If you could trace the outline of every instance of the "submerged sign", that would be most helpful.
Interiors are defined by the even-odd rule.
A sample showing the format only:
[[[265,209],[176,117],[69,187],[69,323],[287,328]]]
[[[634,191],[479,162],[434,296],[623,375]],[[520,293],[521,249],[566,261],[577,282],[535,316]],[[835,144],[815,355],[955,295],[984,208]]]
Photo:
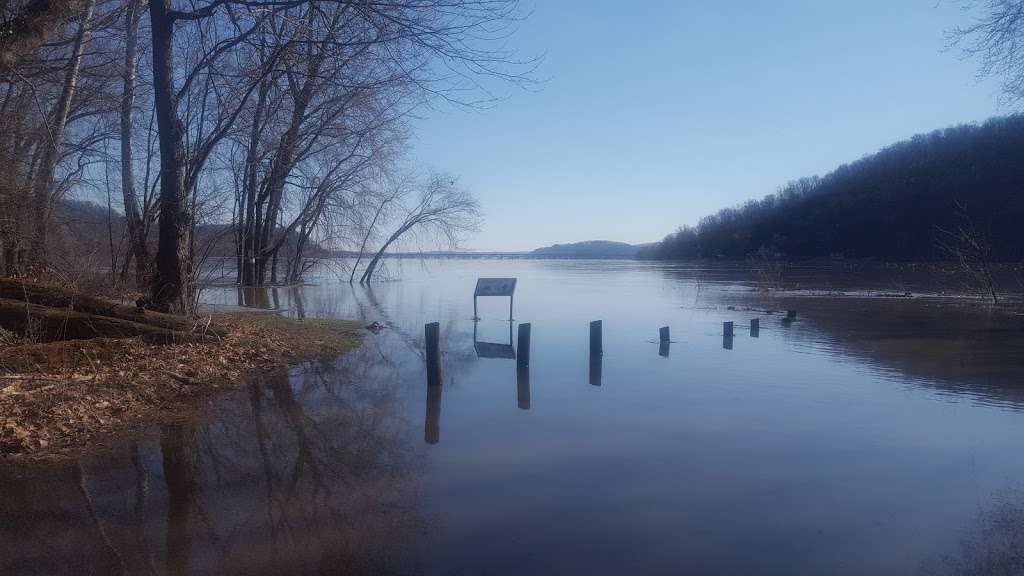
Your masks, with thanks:
[[[478,278],[474,294],[474,296],[513,296],[515,290],[517,278]]]

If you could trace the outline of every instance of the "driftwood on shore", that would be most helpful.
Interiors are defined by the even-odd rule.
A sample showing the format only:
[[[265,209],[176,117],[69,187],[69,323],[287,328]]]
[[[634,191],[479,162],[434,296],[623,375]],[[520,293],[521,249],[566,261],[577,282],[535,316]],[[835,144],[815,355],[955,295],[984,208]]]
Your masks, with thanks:
[[[78,312],[68,308],[59,308],[43,306],[4,298],[0,298],[0,327],[22,334],[28,334],[41,341],[52,341],[76,339],[88,339],[100,337],[119,338],[140,336],[152,343],[168,343],[204,340],[216,336],[199,332],[176,330],[141,322],[137,322],[114,317]]]
[[[0,279],[0,327],[20,333],[27,333],[46,341],[103,337],[127,337],[142,336],[148,341],[158,343],[182,342],[224,337],[225,329],[205,322],[197,322],[185,317],[151,311],[137,307],[123,305],[99,298],[77,294],[54,287],[11,279]]]

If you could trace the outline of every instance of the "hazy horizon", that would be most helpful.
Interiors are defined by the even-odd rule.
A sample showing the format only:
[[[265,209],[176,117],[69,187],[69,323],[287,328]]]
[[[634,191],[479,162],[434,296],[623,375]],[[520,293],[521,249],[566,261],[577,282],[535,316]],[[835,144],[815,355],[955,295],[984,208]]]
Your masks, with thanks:
[[[469,111],[444,107],[425,113],[415,126],[411,157],[421,165],[461,176],[461,182],[479,198],[486,217],[479,233],[467,239],[460,248],[481,251],[516,251],[595,239],[647,244],[718,209],[769,194],[790,180],[829,171],[912,135],[1012,112],[997,105],[997,85],[976,80],[976,63],[947,48],[946,31],[970,18],[956,4],[919,0],[838,5],[792,0],[766,7],[663,2],[642,13],[615,2],[536,4],[509,43],[522,57],[543,56],[537,76],[545,81],[534,88],[499,90],[506,98],[485,109]]]

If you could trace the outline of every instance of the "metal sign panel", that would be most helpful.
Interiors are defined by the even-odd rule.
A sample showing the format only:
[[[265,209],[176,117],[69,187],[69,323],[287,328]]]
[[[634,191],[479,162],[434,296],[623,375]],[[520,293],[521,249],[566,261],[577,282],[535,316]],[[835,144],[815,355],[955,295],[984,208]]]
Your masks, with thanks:
[[[515,290],[517,278],[478,278],[474,294],[474,296],[513,296]]]

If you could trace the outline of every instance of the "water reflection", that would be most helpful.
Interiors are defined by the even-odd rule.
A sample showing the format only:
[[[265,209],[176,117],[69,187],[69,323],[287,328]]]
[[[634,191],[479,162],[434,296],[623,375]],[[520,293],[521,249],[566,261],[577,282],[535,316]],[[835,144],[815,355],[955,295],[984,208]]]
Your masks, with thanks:
[[[479,321],[473,321],[473,343],[474,349],[478,358],[516,358],[516,353],[513,344],[513,333],[512,322],[509,322],[508,341],[507,343],[482,342],[478,340],[478,327]]]
[[[191,573],[616,574],[633,573],[912,574],[923,559],[953,550],[981,495],[1024,473],[1020,450],[1024,332],[1020,318],[934,310],[928,302],[788,298],[760,291],[716,268],[625,262],[484,262],[452,263],[370,289],[328,282],[299,291],[280,289],[276,303],[288,313],[379,321],[388,327],[340,362],[311,364],[292,374],[271,373],[236,397],[222,399],[205,418],[162,429],[106,457],[83,460],[78,480],[71,469],[21,474],[0,468],[0,573],[69,573],[172,572],[185,566]],[[481,356],[465,287],[480,276],[518,276],[518,314],[539,320],[532,365],[516,363],[515,407],[511,399],[512,362]],[[759,339],[739,354],[722,353],[717,332],[724,321],[746,321],[739,310],[770,319]],[[594,317],[610,321],[608,367],[600,353],[588,355],[589,382],[600,387],[604,370],[615,385],[599,392],[582,385],[582,357],[603,346],[599,323],[589,346],[583,326]],[[444,373],[427,386],[425,324],[438,321]],[[668,323],[683,343],[671,356],[651,357],[652,329]],[[799,309],[799,320],[786,328],[768,310]],[[483,323],[479,335],[497,340],[505,340],[504,325]],[[440,441],[442,399],[446,446],[424,446]],[[532,405],[532,383],[537,384],[539,402]],[[276,302],[272,293],[250,301]]]
[[[667,340],[661,340],[659,343],[659,356],[667,358],[669,356],[670,346],[670,342]]]
[[[526,410],[530,410],[530,370],[529,365],[520,363],[516,369],[517,393],[517,404],[520,409]]]
[[[428,385],[426,397],[426,411],[424,437],[424,441],[428,444],[437,444],[440,440],[440,420],[441,410],[442,386],[438,385]]]
[[[1024,493],[1017,487],[1000,491],[966,528],[960,541],[958,553],[943,553],[940,559],[925,562],[920,573],[938,576],[1005,576],[1024,574]]]
[[[0,518],[0,574],[161,573],[172,574],[387,573],[422,531],[422,520],[408,503],[413,502],[415,459],[398,440],[394,399],[384,379],[366,388],[343,377],[388,372],[387,366],[364,364],[374,357],[365,351],[344,366],[314,365],[299,373],[276,372],[263,376],[236,399],[220,401],[209,416],[161,426],[154,438],[68,465],[33,469],[0,468]]]
[[[175,424],[163,427],[160,440],[160,448],[167,496],[166,573],[173,575],[184,575],[190,572],[192,545],[197,504],[197,463],[194,452],[196,436],[194,426],[187,424]]]
[[[603,356],[599,354],[592,354],[589,358],[589,384],[596,386],[602,386],[602,380]]]

